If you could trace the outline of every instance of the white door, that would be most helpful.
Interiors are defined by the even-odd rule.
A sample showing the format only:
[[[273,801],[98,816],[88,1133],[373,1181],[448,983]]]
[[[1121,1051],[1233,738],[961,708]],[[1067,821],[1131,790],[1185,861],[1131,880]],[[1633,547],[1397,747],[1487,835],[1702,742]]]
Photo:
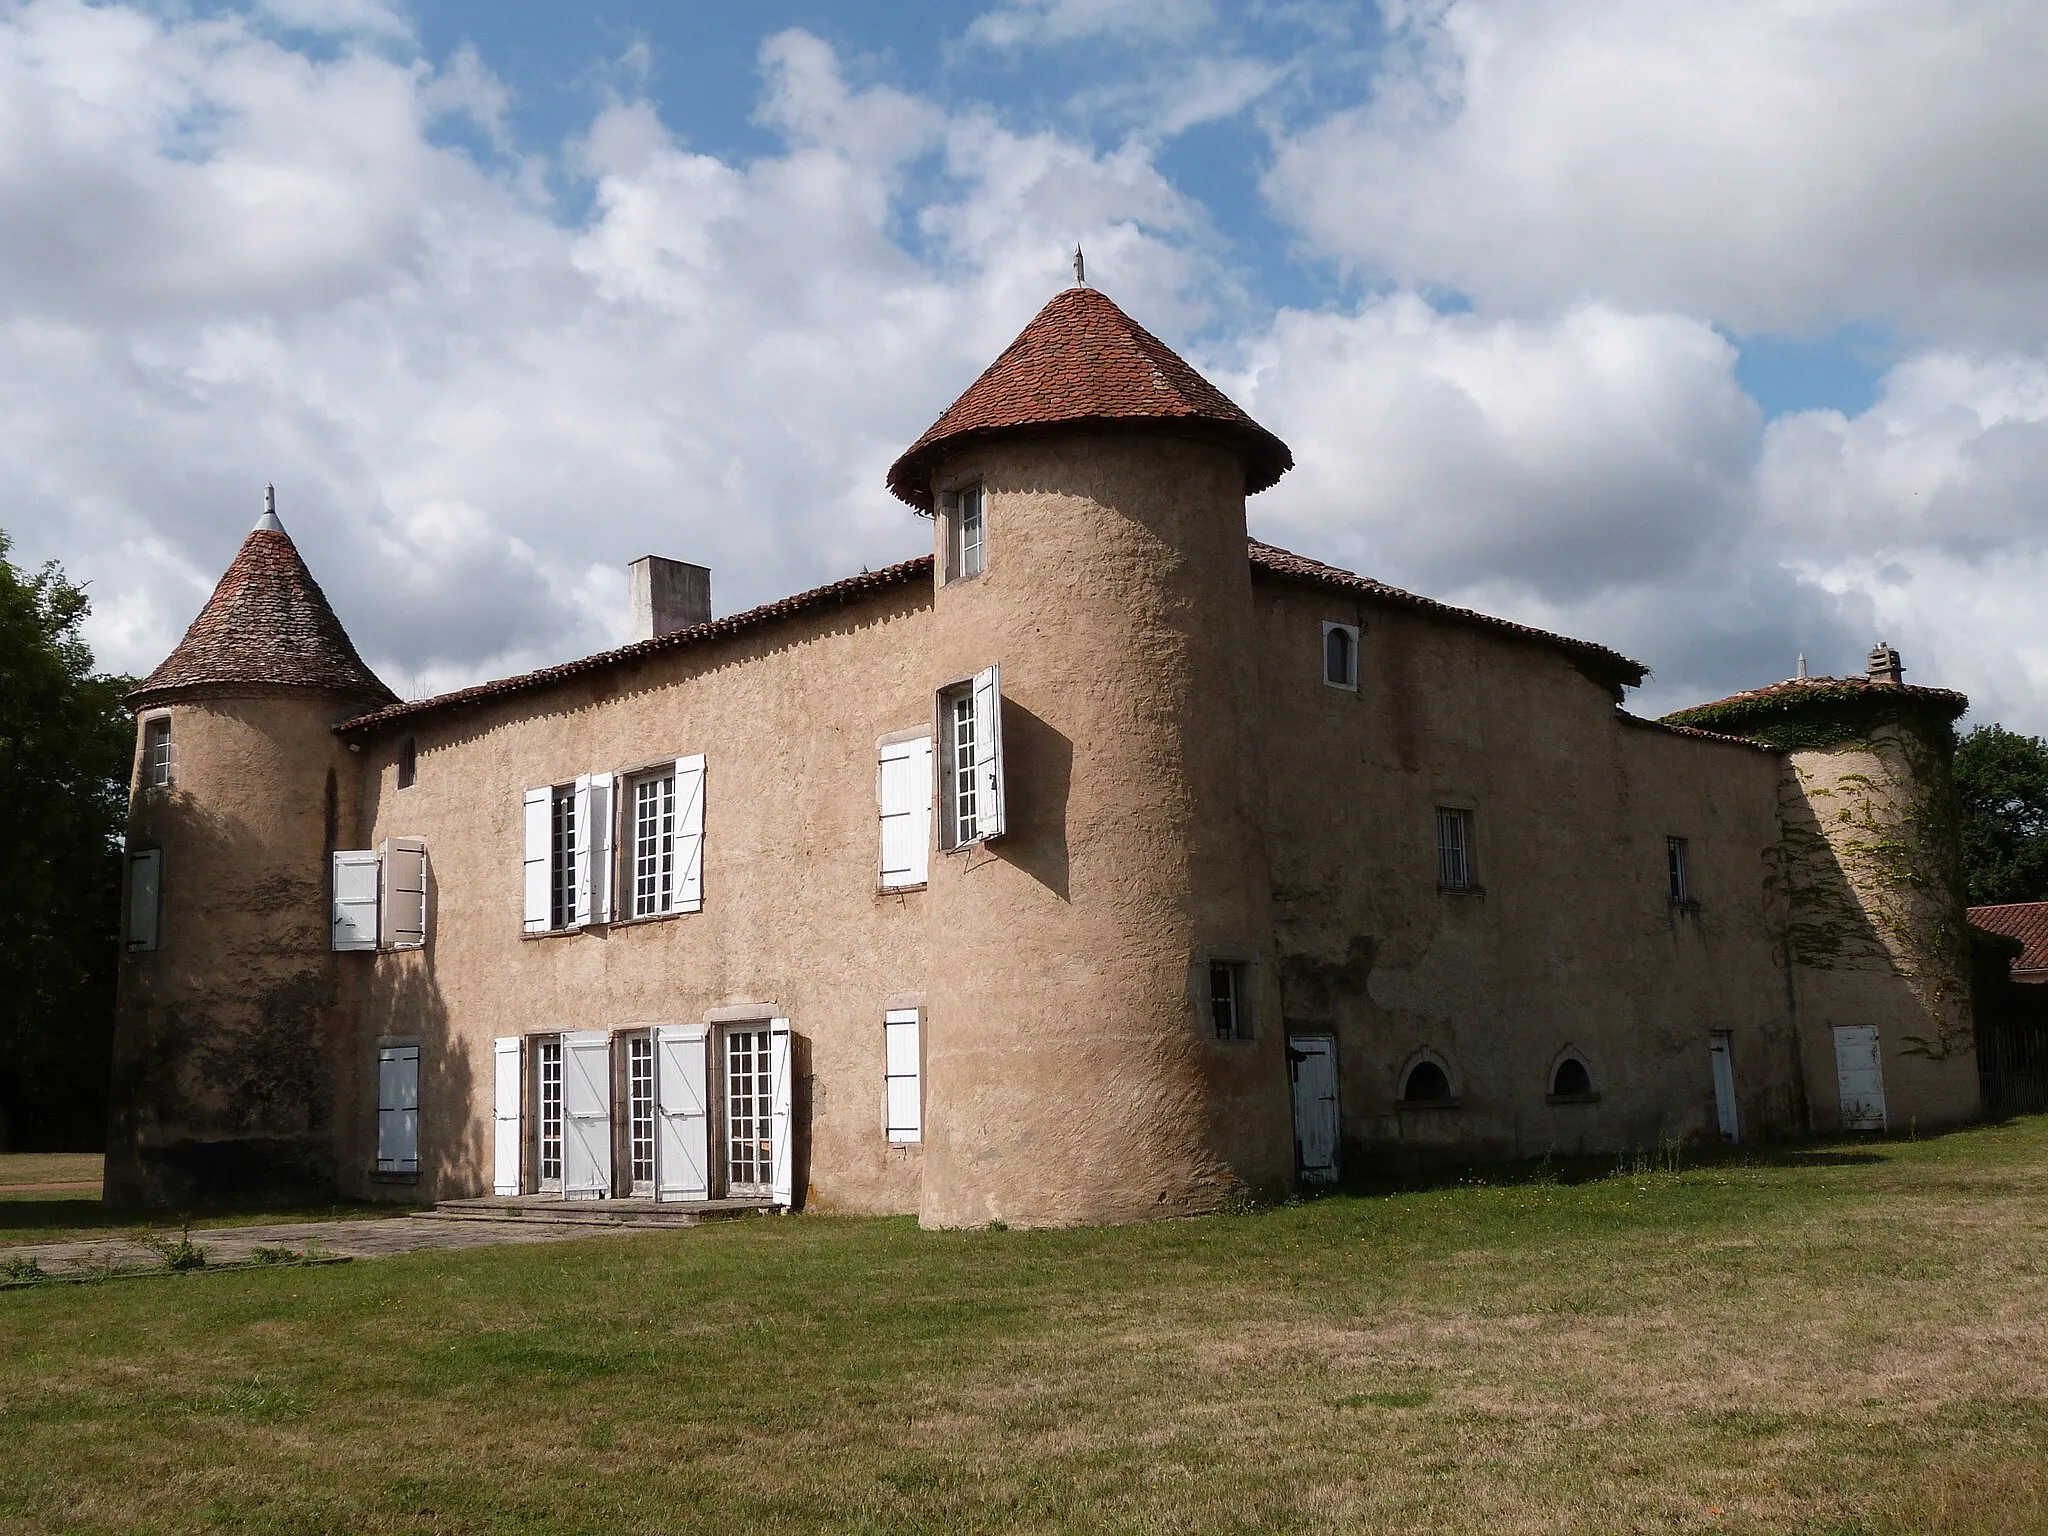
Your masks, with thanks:
[[[774,1055],[769,1027],[729,1027],[725,1034],[725,1089],[728,1195],[764,1198],[772,1194],[775,1172],[774,1122],[775,1110]]]
[[[504,1037],[493,1040],[494,1110],[493,1194],[501,1196],[515,1196],[521,1193],[523,1151],[522,1128],[521,1040],[517,1037]]]
[[[1739,1134],[1733,1073],[1731,1035],[1726,1032],[1717,1032],[1711,1035],[1710,1050],[1717,1125],[1722,1141],[1731,1144],[1739,1143]]]
[[[1883,1130],[1886,1126],[1886,1108],[1882,1079],[1877,1026],[1838,1026],[1833,1030],[1843,1129],[1848,1130]]]
[[[566,1199],[606,1199],[613,1193],[610,1036],[601,1030],[563,1034],[563,1179]]]
[[[709,1199],[709,1162],[706,1027],[698,1025],[655,1027],[657,1114],[657,1199],[668,1201],[699,1201]]]
[[[1339,1171],[1339,1114],[1334,1039],[1329,1036],[1290,1036],[1287,1054],[1291,1082],[1298,1169],[1304,1181],[1314,1183],[1335,1182]]]

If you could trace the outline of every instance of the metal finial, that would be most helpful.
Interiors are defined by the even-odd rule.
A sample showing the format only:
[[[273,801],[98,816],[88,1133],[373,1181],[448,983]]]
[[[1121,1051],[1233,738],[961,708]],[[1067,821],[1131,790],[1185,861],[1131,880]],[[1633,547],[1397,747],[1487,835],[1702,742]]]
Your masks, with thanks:
[[[265,489],[264,510],[256,525],[257,531],[282,531],[282,525],[276,514],[276,502],[274,485],[267,484]]]
[[[1077,240],[1073,255],[1073,270],[1074,286],[1086,286],[1084,257],[1081,245]]]

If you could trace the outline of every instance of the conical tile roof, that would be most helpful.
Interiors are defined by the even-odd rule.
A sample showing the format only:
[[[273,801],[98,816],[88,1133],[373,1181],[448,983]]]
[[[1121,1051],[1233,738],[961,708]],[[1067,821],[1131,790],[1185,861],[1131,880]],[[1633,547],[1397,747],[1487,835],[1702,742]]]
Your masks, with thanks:
[[[1239,450],[1245,462],[1247,494],[1269,488],[1293,463],[1290,450],[1163,343],[1142,328],[1097,289],[1076,285],[1056,294],[972,386],[890,468],[887,485],[896,496],[920,510],[932,511],[931,471],[942,455],[964,441],[1076,425],[1171,431],[1225,441]]]
[[[309,687],[360,695],[372,707],[396,702],[396,696],[365,666],[274,511],[268,508],[177,647],[127,698],[131,705],[145,704],[184,689],[249,684]]]

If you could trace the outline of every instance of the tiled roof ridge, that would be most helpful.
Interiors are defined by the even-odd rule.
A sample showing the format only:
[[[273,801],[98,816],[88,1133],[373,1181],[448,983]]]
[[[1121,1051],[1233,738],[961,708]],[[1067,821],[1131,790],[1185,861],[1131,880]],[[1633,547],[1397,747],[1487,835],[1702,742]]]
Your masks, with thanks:
[[[399,702],[335,725],[336,732],[370,728],[395,719],[538,688],[618,664],[738,632],[861,594],[899,584],[930,574],[934,556],[924,555],[871,572],[864,572],[721,618],[569,661],[419,700]]]
[[[1636,715],[1618,707],[1615,712],[1619,722],[1632,727],[1738,746],[1773,755],[1779,755],[1779,749],[1753,739]]]
[[[1575,658],[1595,664],[1629,686],[1639,685],[1649,674],[1647,666],[1599,644],[1553,633],[1471,609],[1449,604],[1302,556],[1254,538],[1249,541],[1252,565],[1278,575],[1362,593],[1426,613],[1512,635],[1565,651]]]
[[[1967,695],[1954,690],[1873,680],[1865,676],[1834,677],[1810,676],[1783,680],[1670,712],[1666,720],[1699,711],[1748,702],[1793,701],[1804,695],[1845,697],[1875,689],[1887,694],[1932,703],[1955,706],[1959,712],[1968,705]]]
[[[1981,929],[2019,940],[2023,946],[2022,952],[2012,963],[2012,972],[2048,973],[2048,901],[1985,904],[1968,907],[1967,917],[1970,924]]]
[[[190,689],[242,686],[320,689],[377,700],[395,700],[392,691],[364,664],[289,535],[270,516],[248,535],[208,600],[168,657],[125,698],[135,708]]]
[[[1099,290],[1079,285],[1057,292],[988,367],[892,465],[886,479],[891,492],[919,510],[932,511],[931,468],[943,450],[964,440],[1086,424],[1126,429],[1148,425],[1196,431],[1228,441],[1245,456],[1247,495],[1267,488],[1294,464],[1289,448],[1163,342],[1141,327]]]

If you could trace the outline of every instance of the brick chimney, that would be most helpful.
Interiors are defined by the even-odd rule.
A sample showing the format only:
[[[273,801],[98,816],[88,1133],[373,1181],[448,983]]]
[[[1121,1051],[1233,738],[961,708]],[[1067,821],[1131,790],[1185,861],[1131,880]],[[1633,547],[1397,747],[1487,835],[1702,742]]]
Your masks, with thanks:
[[[1870,683],[1898,685],[1902,684],[1904,671],[1899,652],[1880,640],[1869,653],[1867,664],[1867,676]]]
[[[698,565],[651,555],[639,558],[629,564],[629,599],[632,623],[630,641],[646,640],[710,621],[710,569]]]

